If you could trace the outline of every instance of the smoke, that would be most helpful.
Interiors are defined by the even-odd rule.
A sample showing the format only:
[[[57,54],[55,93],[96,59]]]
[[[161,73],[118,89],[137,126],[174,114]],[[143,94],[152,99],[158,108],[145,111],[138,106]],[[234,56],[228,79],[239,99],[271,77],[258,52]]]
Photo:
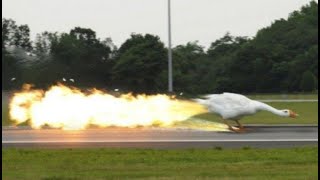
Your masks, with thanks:
[[[22,68],[27,68],[36,67],[42,64],[48,63],[52,58],[51,55],[45,54],[35,54],[34,52],[30,51],[26,51],[25,49],[13,46],[7,46],[6,49],[7,53],[15,59],[16,59],[18,66]]]

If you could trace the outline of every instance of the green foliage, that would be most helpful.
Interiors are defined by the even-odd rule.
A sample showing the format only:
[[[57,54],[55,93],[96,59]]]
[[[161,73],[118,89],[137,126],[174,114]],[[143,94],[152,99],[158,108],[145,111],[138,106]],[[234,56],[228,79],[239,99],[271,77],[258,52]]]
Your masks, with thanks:
[[[14,23],[16,22],[11,19],[7,19],[3,18],[2,21],[2,49],[6,48],[4,47],[10,45],[11,45],[12,40],[14,35],[14,30],[17,29],[17,25]]]
[[[199,82],[202,78],[203,73],[199,73],[200,71],[198,65],[204,63],[206,56],[205,51],[204,53],[203,47],[197,44],[199,42],[189,42],[185,45],[180,45],[174,48],[173,51],[173,75],[175,91],[178,92],[192,92],[196,93],[199,92]]]
[[[7,19],[3,18],[2,21],[2,49],[3,47],[11,45],[22,48],[26,50],[31,50],[32,48],[30,40],[30,30],[28,26],[29,25],[16,25],[16,22],[11,19]]]
[[[53,33],[45,31],[46,32],[40,33],[42,34],[37,34],[34,47],[34,54],[35,52],[38,56],[42,56],[49,55],[51,52],[53,47],[55,47],[59,41],[59,36],[57,32]]]
[[[316,77],[313,75],[311,71],[307,71],[303,73],[302,78],[300,85],[301,90],[305,92],[309,92],[315,90],[316,86],[316,81],[317,83]]]
[[[11,87],[19,88],[12,82],[12,78],[16,78],[20,77],[21,73],[21,70],[18,65],[17,59],[16,59],[12,56],[9,54],[5,52],[3,52],[2,55],[2,89],[8,89]]]
[[[158,36],[154,36],[149,34],[144,35],[138,34],[132,34],[130,39],[127,40],[120,48],[117,55],[117,60],[112,70],[113,77],[114,83],[125,89],[130,89],[134,91],[149,92],[164,91],[166,88],[164,80],[161,75],[167,66],[167,54],[163,44],[160,40]]]

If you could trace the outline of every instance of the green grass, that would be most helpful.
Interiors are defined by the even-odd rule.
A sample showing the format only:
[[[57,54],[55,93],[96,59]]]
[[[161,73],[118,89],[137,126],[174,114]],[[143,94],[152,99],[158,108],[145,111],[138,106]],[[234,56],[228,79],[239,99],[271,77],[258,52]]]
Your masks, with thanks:
[[[9,112],[8,113],[9,110],[7,105],[3,104],[2,105],[2,125],[6,125],[10,124],[10,121],[8,116]]]
[[[269,102],[271,103],[266,103],[276,108],[283,109],[290,109],[299,114],[299,117],[292,119],[294,118],[288,118],[280,117],[269,112],[262,111],[252,116],[248,116],[243,118],[240,123],[247,124],[318,124],[318,102]],[[211,121],[218,122],[222,122],[221,118],[216,115],[212,114],[202,114],[195,117]]]
[[[2,150],[2,179],[31,179],[35,180],[40,179],[185,179],[241,179],[245,180],[256,179],[262,180],[277,179],[281,180],[286,179],[317,179],[318,175],[318,147],[309,147],[286,149],[253,149],[248,147],[240,149],[224,149],[217,147],[210,149],[159,150],[143,149],[9,149],[6,148]]]
[[[290,109],[296,112],[300,115],[299,117],[294,119],[290,118],[286,118],[280,117],[269,112],[260,112],[255,115],[245,117],[240,121],[245,124],[318,124],[318,102],[271,102],[266,104],[268,104],[275,107],[281,109]],[[4,126],[12,124],[8,117],[8,110],[7,106],[2,106],[2,125]],[[211,121],[222,122],[221,118],[213,114],[202,114],[195,117],[199,118]],[[22,124],[26,126],[26,123]]]

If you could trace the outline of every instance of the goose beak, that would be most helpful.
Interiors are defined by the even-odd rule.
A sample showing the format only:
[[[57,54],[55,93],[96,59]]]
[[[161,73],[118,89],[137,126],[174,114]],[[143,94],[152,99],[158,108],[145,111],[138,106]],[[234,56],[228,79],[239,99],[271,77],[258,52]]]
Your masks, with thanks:
[[[298,114],[292,111],[290,111],[290,115],[288,115],[292,118],[297,118],[295,117],[300,116]]]

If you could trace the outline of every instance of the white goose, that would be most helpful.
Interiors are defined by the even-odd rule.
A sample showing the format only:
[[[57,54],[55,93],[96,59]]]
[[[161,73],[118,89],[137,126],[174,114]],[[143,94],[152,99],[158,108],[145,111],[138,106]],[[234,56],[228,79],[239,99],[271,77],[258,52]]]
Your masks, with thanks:
[[[221,94],[213,94],[205,96],[205,99],[193,99],[197,102],[207,107],[210,112],[215,113],[221,116],[225,123],[228,125],[229,129],[238,132],[244,131],[244,127],[238,122],[243,116],[252,115],[260,111],[264,110],[283,117],[290,117],[294,118],[299,115],[289,109],[279,110],[268,105],[264,103],[254,100],[252,100],[242,95],[233,93],[225,93]],[[239,126],[239,130],[233,128],[226,120],[234,120]]]

